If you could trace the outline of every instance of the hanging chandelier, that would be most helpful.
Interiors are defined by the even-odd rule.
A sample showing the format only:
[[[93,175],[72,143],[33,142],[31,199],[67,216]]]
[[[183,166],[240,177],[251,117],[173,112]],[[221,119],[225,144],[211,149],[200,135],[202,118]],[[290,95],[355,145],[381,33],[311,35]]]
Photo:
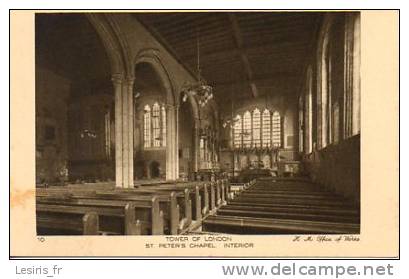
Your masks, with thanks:
[[[222,125],[224,129],[225,128],[234,128],[234,127],[239,120],[239,118],[237,115],[236,117],[232,117],[227,119],[226,118]]]
[[[193,83],[185,83],[182,87],[182,98],[183,102],[186,102],[189,96],[196,98],[200,107],[204,107],[213,97],[213,88],[209,85],[206,82],[201,75],[200,60],[200,48],[199,35],[197,38],[197,81]]]

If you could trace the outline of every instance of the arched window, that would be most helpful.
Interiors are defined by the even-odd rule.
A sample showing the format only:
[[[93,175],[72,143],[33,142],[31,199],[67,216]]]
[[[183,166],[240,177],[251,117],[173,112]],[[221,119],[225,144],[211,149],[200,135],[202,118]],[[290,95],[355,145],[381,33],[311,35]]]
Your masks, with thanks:
[[[144,108],[144,147],[148,148],[151,147],[151,140],[152,142],[151,133],[151,110],[149,105],[146,105]]]
[[[277,112],[277,111],[273,113],[272,120],[272,142],[274,147],[281,147],[281,118],[279,112]]]
[[[145,105],[144,110],[144,147],[148,148],[155,147],[153,148],[162,147],[166,147],[166,109],[164,105],[160,106],[156,101],[152,107],[152,109],[149,105]]]
[[[162,146],[165,147],[166,145],[166,131],[167,127],[166,122],[166,109],[164,105],[163,105],[161,109],[161,116],[162,122],[161,120],[162,132]]]
[[[153,105],[152,112],[152,126],[153,142],[153,146],[155,147],[159,147],[161,143],[161,138],[160,119],[161,121],[160,114],[160,108],[158,103],[156,103]]]
[[[247,110],[244,114],[243,119],[243,134],[242,132],[243,138],[243,147],[247,148],[251,147],[251,142],[252,136],[251,131],[252,133],[251,113],[248,111]]]
[[[235,119],[234,128],[234,147],[236,148],[240,148],[242,145],[242,119],[240,115],[237,115]]]
[[[267,109],[266,108],[263,112],[262,117],[262,145],[263,147],[267,147],[271,146],[271,115],[269,110]]]
[[[200,138],[199,145],[199,152],[200,150],[199,155],[200,161],[205,161],[205,140],[202,138]]]
[[[261,147],[261,115],[259,109],[256,108],[253,112],[252,125],[253,147]]]

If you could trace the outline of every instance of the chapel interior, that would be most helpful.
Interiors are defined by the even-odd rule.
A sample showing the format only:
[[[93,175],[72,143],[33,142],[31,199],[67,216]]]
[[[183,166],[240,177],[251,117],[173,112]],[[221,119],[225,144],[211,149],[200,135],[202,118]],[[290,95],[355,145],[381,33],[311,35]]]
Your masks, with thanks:
[[[64,13],[37,13],[35,17],[35,96],[37,233],[42,234],[182,234],[205,233],[259,234],[299,234],[303,233],[350,234],[360,233],[360,13],[356,12],[215,12]]]

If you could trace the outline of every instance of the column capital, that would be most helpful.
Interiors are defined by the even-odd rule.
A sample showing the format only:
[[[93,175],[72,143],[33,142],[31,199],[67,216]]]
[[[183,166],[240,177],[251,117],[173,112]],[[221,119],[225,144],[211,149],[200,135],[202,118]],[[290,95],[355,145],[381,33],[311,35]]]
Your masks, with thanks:
[[[123,80],[123,75],[119,73],[115,74],[113,74],[111,78],[112,82],[115,84],[122,84]]]
[[[166,103],[165,102],[165,107],[170,110],[177,110],[179,107],[180,106],[172,104]]]
[[[134,77],[130,76],[129,76],[124,79],[124,83],[129,86],[133,86],[135,79]]]

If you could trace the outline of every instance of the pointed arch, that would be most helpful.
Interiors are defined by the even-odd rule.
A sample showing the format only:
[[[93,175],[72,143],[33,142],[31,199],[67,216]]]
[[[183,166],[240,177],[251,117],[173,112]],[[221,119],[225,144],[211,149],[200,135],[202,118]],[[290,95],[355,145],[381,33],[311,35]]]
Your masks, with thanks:
[[[92,13],[88,13],[85,15],[98,34],[104,46],[108,56],[110,62],[112,75],[121,76],[122,78],[127,75],[126,56],[123,50],[122,45],[119,41],[118,37],[107,18],[102,14]]]
[[[164,102],[166,106],[166,179],[169,180],[177,179],[179,176],[179,168],[178,145],[178,137],[177,133],[178,129],[178,109],[179,99],[172,81],[173,80],[170,74],[164,66],[161,60],[159,51],[157,49],[147,48],[148,49],[143,49],[136,54],[134,60],[134,66],[140,63],[146,63],[151,65],[159,77],[165,90],[166,96],[166,102]]]
[[[134,66],[140,63],[147,63],[152,66],[152,67],[159,77],[165,90],[166,94],[166,104],[174,106],[178,105],[178,98],[176,98],[176,95],[172,81],[172,79],[169,73],[164,66],[161,60],[159,55],[159,51],[155,49],[142,49],[136,56],[134,60]]]

